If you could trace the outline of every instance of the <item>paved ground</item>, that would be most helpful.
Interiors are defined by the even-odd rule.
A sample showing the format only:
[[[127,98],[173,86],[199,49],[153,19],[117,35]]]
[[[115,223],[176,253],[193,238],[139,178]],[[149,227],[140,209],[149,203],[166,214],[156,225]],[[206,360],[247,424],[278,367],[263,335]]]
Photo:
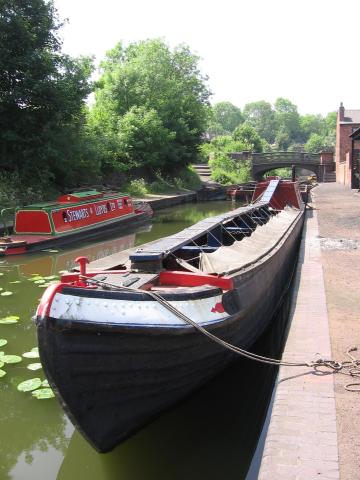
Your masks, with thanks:
[[[318,186],[313,192],[314,210],[309,213],[303,240],[292,305],[292,321],[283,358],[298,360],[307,358],[317,352],[339,360],[347,359],[345,352],[349,347],[357,346],[359,350],[353,356],[360,358],[360,312],[359,306],[360,264],[360,195],[337,184],[329,183]],[[263,480],[278,479],[327,479],[360,480],[360,393],[347,392],[343,387],[351,381],[350,377],[338,374],[321,376],[306,373],[306,369],[295,370],[283,366],[280,371],[270,425],[267,438],[259,478]]]
[[[350,347],[357,346],[359,350],[353,355],[360,359],[360,297],[359,293],[360,281],[360,195],[348,189],[337,184],[322,184],[314,190],[314,203],[318,215],[320,239],[322,247],[322,257],[332,350],[333,357],[337,359],[346,359],[345,351]],[[334,375],[340,471],[341,480],[360,480],[360,393],[351,393],[346,391],[343,386],[352,380],[342,375]]]
[[[267,435],[259,477],[262,480],[287,480],[335,479],[339,478],[334,389],[333,375],[315,375],[308,367],[281,367],[279,373],[269,429]],[[291,326],[282,358],[294,362],[306,362],[316,359],[316,352],[326,359],[331,356],[330,339],[321,258],[320,242],[318,232],[317,216],[315,211],[308,211],[302,241],[291,306]]]

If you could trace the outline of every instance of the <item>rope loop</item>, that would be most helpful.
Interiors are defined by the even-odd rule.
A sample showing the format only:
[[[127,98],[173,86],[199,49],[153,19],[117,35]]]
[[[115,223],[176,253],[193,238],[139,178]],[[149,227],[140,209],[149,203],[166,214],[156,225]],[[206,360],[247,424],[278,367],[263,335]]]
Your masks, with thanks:
[[[114,290],[124,290],[148,295],[173,314],[219,345],[243,357],[262,363],[278,366],[306,367],[311,368],[316,372],[327,373],[319,369],[324,367],[330,370],[328,373],[339,373],[360,379],[360,360],[357,360],[350,352],[358,351],[357,347],[351,347],[345,352],[351,360],[340,362],[329,359],[324,359],[320,358],[314,361],[306,362],[292,362],[266,357],[247,351],[220,338],[210,332],[180,311],[158,293],[147,290],[140,291],[130,287],[109,284],[102,281],[84,276],[80,276],[90,284],[95,284],[104,288],[110,288]],[[356,392],[360,392],[360,382],[358,383],[349,383],[344,387],[347,391]]]

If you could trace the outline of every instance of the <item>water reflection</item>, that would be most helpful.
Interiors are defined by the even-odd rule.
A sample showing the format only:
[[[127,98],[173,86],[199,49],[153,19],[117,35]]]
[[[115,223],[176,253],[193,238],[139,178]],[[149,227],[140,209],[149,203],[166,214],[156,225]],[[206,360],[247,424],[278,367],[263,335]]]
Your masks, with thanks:
[[[14,368],[8,368],[8,375],[11,375],[11,381],[0,383],[0,423],[1,427],[0,444],[0,476],[2,480],[14,478],[27,478],[14,476],[13,471],[19,461],[20,452],[26,465],[30,465],[34,462],[35,451],[46,452],[50,450],[58,451],[63,457],[68,443],[64,436],[65,419],[63,413],[55,402],[40,402],[33,399],[29,395],[16,391],[16,385],[23,380],[24,376],[19,367],[17,375]]]
[[[51,256],[47,254],[43,253],[26,256],[14,256],[9,260],[17,269],[19,275],[27,277],[35,273],[44,276],[57,274],[62,270],[69,270],[75,266],[75,259],[79,256],[84,256],[88,257],[90,261],[96,260],[112,254],[129,248],[135,245],[136,233],[132,233],[122,237],[88,245],[82,244],[80,248],[74,249],[62,250],[58,253]],[[150,224],[147,229],[151,228]]]

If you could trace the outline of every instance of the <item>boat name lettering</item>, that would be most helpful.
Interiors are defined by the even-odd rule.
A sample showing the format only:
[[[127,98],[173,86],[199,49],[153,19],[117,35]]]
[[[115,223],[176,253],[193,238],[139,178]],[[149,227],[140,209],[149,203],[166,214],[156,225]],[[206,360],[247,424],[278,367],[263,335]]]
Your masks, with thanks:
[[[68,222],[76,221],[85,219],[90,217],[90,214],[87,208],[81,208],[83,209],[75,210],[66,210],[67,217],[66,220]]]
[[[95,214],[98,215],[106,214],[108,211],[107,205],[105,204],[101,204],[99,205],[95,205]]]

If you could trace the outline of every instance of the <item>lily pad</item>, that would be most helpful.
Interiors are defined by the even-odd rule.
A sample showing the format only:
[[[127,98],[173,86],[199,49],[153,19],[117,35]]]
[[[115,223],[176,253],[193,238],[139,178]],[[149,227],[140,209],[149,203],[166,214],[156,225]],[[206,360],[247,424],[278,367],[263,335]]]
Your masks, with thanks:
[[[22,282],[20,280],[17,280],[9,282],[11,284],[19,284]]]
[[[33,276],[32,278],[28,278],[29,281],[34,282],[38,281],[39,280],[43,280],[43,277],[39,275],[35,275],[37,276]]]
[[[0,324],[12,324],[17,323],[20,317],[18,316],[8,316],[0,319]]]
[[[33,378],[22,382],[19,384],[18,384],[17,388],[19,391],[26,392],[34,390],[40,387],[41,385],[41,379],[39,378]]]
[[[50,387],[49,384],[48,380],[46,379],[43,381],[42,382],[41,386],[44,387],[48,388]]]
[[[0,276],[4,276],[4,273],[0,272]]]
[[[0,361],[0,368],[2,368],[4,366],[4,362]]]
[[[27,369],[35,371],[36,370],[38,370],[42,368],[42,367],[41,363],[32,363],[27,366]]]
[[[9,342],[5,339],[0,339],[0,347],[1,347],[7,344]]]
[[[6,375],[6,372],[5,371],[0,369],[0,378]]]
[[[58,278],[58,276],[56,275],[51,275],[49,276],[42,277],[46,280],[53,280]]]
[[[16,355],[2,355],[1,357],[1,361],[5,363],[11,364],[16,363],[18,363],[22,361],[22,359],[20,356]]]
[[[40,279],[35,281],[34,280],[34,284],[42,284],[46,283],[46,280],[42,279]]]
[[[13,295],[13,292],[9,291],[5,291],[0,294],[2,296],[9,296]]]
[[[34,352],[39,353],[39,348],[37,347],[33,347],[31,350],[31,352]]]
[[[30,352],[26,352],[21,355],[25,358],[39,358],[39,353],[36,351],[28,351]]]
[[[32,392],[32,396],[40,400],[42,399],[46,399],[53,398],[55,397],[54,393],[51,388],[41,388]]]
[[[4,288],[0,287],[0,291],[4,290],[2,289]]]

